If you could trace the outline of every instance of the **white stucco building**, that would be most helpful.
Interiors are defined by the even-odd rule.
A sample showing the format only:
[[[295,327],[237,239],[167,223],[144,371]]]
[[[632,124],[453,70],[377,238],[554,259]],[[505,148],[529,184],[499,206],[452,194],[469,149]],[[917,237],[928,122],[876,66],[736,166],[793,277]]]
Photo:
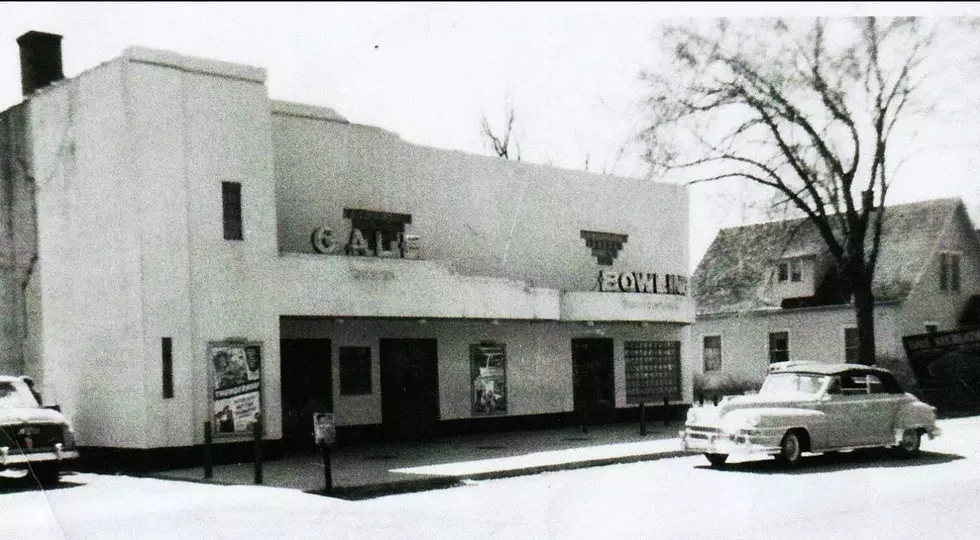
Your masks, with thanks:
[[[312,411],[333,412],[342,437],[364,432],[401,437],[572,420],[587,410],[593,419],[612,419],[642,402],[691,403],[690,327],[695,315],[684,277],[688,255],[688,194],[682,186],[572,171],[418,146],[376,127],[352,124],[332,109],[271,100],[265,87],[266,70],[136,47],[71,79],[60,79],[60,37],[32,32],[20,38],[25,77],[25,101],[2,113],[2,326],[0,368],[35,376],[47,401],[59,403],[74,422],[82,447],[141,450],[200,446],[204,422],[212,421],[220,442],[248,439],[242,416],[260,407],[265,439],[303,442],[312,436]]]
[[[697,305],[697,320],[691,335],[696,375],[703,375],[706,386],[723,383],[727,375],[745,381],[762,379],[770,362],[785,360],[806,360],[832,363],[858,360],[855,313],[848,294],[834,272],[831,257],[812,223],[797,219],[722,229],[699,264],[691,281]],[[880,359],[901,365],[907,356],[901,339],[905,336],[980,326],[980,237],[960,199],[939,199],[886,207],[878,262],[874,279],[876,352]]]

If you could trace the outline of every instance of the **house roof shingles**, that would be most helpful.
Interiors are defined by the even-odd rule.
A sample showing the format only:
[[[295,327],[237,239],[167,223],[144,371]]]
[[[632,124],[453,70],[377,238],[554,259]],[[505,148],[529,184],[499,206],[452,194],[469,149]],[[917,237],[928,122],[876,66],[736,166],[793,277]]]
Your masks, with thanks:
[[[814,224],[803,218],[721,229],[697,267],[692,280],[698,315],[779,309],[779,303],[763,296],[773,262],[790,254],[797,256],[810,254],[818,256],[828,253],[825,244]],[[889,206],[885,212],[879,256],[872,286],[876,300],[903,300],[911,290],[951,215],[961,203],[960,199],[950,198]]]

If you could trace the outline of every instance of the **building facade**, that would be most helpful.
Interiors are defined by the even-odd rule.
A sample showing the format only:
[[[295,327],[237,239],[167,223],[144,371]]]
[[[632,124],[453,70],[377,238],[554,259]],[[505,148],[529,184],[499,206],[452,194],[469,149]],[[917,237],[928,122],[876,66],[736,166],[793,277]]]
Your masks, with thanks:
[[[382,129],[351,123],[331,109],[269,99],[263,69],[132,46],[118,57],[68,80],[55,77],[26,89],[24,102],[2,113],[4,203],[2,369],[35,377],[47,401],[58,402],[74,422],[82,446],[139,450],[200,445],[208,421],[218,441],[246,441],[259,418],[264,439],[302,444],[312,438],[314,412],[332,413],[339,430],[366,428],[393,437],[433,435],[450,426],[500,428],[562,418],[611,418],[641,403],[689,404],[692,396],[688,347],[695,303],[687,293],[688,195],[682,186],[553,168],[418,146]],[[59,37],[40,33],[41,44],[22,43],[23,67],[60,55]]]
[[[857,361],[856,315],[848,293],[834,273],[832,261],[814,227],[802,220],[788,220],[720,230],[692,278],[697,307],[697,319],[691,336],[697,374],[703,387],[721,386],[730,378],[745,383],[762,380],[771,361],[802,360],[832,363]],[[980,293],[980,241],[961,199],[940,199],[887,207],[884,217],[880,252],[874,281],[876,354],[887,367],[907,369],[902,337],[979,326],[976,304]]]

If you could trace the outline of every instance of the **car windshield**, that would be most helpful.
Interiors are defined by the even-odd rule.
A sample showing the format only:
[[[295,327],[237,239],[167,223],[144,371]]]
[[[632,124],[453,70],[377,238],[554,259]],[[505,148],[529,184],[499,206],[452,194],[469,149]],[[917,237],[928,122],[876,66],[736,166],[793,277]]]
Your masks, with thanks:
[[[814,394],[820,391],[827,377],[823,375],[795,373],[780,373],[770,375],[766,378],[758,394],[775,394],[788,392]]]
[[[30,391],[24,383],[5,381],[0,381],[0,409],[13,408],[35,408],[39,406],[36,400]]]

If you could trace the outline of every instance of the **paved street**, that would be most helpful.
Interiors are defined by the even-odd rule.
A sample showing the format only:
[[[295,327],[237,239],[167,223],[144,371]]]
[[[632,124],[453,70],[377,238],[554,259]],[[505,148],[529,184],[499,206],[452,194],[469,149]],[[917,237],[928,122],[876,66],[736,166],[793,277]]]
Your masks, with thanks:
[[[980,417],[942,421],[944,437],[923,443],[924,453],[919,460],[900,460],[878,452],[845,455],[836,461],[822,456],[807,457],[799,470],[783,471],[770,459],[733,461],[725,470],[712,470],[700,456],[601,467],[471,483],[463,487],[358,501],[338,500],[280,488],[249,486],[220,486],[164,480],[82,474],[68,476],[59,489],[42,491],[23,480],[6,481],[0,489],[0,516],[5,538],[58,539],[130,538],[151,539],[229,538],[237,540],[279,538],[408,539],[428,538],[561,539],[769,539],[974,539],[980,514]]]

